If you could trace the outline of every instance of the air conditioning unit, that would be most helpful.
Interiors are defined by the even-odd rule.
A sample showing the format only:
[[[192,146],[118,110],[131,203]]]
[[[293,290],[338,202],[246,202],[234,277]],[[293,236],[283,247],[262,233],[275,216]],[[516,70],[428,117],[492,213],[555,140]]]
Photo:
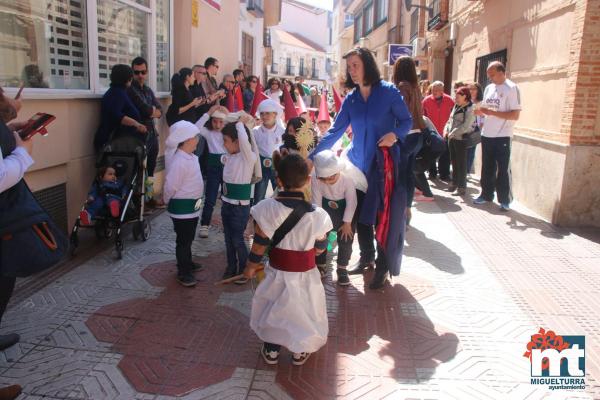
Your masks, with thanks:
[[[418,57],[424,57],[426,54],[426,39],[421,37],[417,37],[419,38],[415,38],[412,42],[412,56],[413,58]]]

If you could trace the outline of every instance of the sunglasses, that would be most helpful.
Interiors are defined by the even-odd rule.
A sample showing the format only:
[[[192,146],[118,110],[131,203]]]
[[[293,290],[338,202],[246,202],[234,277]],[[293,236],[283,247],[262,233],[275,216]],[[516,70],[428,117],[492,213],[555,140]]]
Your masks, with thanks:
[[[258,83],[258,81],[256,80],[252,80],[251,83]]]
[[[198,71],[195,73],[203,75],[207,75],[207,72],[204,72]]]
[[[147,70],[135,70],[133,71],[135,75],[145,75],[147,74]]]

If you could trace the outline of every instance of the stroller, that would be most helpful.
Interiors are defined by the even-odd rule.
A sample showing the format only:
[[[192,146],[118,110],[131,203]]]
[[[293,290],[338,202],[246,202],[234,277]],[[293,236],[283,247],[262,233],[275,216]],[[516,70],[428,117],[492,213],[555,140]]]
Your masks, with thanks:
[[[70,236],[71,254],[74,255],[79,243],[78,231],[82,228],[93,228],[98,239],[114,239],[118,259],[121,259],[124,246],[121,234],[123,226],[127,224],[133,224],[132,232],[135,240],[139,238],[145,241],[149,238],[151,231],[151,226],[148,220],[144,218],[145,170],[146,149],[143,140],[136,136],[124,134],[112,139],[104,147],[96,163],[96,167],[107,165],[114,166],[118,177],[124,184],[124,197],[121,201],[122,206],[118,217],[114,218],[108,212],[94,217],[92,225],[84,225],[78,216]],[[86,207],[84,203],[82,210]]]

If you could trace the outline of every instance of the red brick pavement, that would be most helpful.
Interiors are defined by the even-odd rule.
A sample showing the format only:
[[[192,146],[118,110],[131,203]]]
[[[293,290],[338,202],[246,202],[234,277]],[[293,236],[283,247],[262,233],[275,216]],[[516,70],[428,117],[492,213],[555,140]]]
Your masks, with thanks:
[[[417,302],[435,293],[432,284],[405,273],[396,285],[381,292],[365,291],[363,282],[347,288],[339,288],[328,279],[325,283],[329,312],[330,333],[327,345],[311,357],[303,367],[292,367],[287,351],[283,351],[277,367],[266,366],[259,355],[260,341],[250,329],[247,315],[228,307],[216,304],[222,292],[247,291],[249,287],[214,287],[222,272],[219,268],[210,268],[198,275],[205,280],[193,289],[182,288],[174,281],[175,267],[172,262],[150,265],[141,274],[152,285],[165,288],[157,299],[138,299],[121,302],[102,307],[87,320],[86,324],[98,340],[113,343],[113,351],[124,355],[118,367],[137,391],[154,394],[179,395],[230,379],[236,367],[276,371],[276,381],[291,397],[299,399],[320,399],[366,395],[378,398],[397,390],[398,382],[420,382],[429,378],[438,364],[452,359],[460,349],[457,336],[432,323],[423,312],[409,311],[420,309]],[[208,266],[223,266],[225,261],[223,253],[198,260]]]

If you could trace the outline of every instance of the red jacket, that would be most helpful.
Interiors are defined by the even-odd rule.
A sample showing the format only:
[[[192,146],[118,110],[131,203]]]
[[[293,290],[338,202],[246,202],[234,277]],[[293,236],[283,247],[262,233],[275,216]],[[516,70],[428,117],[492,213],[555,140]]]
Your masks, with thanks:
[[[450,116],[452,110],[455,103],[450,96],[444,93],[441,102],[438,102],[433,95],[427,96],[423,101],[423,114],[430,119],[436,128],[439,134],[443,136],[443,129]]]

